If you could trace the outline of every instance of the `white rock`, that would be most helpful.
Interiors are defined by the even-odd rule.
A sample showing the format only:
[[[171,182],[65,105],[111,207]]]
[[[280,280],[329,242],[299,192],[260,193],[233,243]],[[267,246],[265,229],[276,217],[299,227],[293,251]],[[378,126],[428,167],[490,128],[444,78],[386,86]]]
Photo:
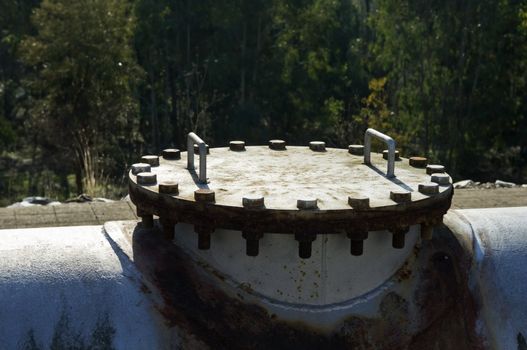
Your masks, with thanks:
[[[511,182],[507,182],[500,180],[496,180],[495,183],[496,187],[501,187],[510,188],[515,186],[515,184]]]
[[[453,184],[454,188],[458,188],[460,189],[472,187],[474,184],[474,182],[472,180],[468,179],[469,180],[464,180],[456,182]]]

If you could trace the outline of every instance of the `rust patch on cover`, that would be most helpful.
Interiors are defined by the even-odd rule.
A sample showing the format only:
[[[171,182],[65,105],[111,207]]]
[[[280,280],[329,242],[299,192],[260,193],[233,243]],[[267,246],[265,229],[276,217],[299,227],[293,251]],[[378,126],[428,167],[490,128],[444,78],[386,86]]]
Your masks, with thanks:
[[[417,287],[406,292],[399,292],[392,288],[387,290],[380,298],[377,317],[367,317],[351,314],[331,331],[315,328],[300,322],[286,322],[258,305],[246,303],[240,294],[231,296],[218,288],[217,284],[222,282],[221,278],[203,272],[201,267],[193,262],[180,248],[163,240],[160,232],[136,229],[133,234],[134,259],[138,267],[163,298],[164,304],[158,308],[169,326],[175,326],[182,331],[183,348],[244,349],[411,349],[483,349],[482,343],[475,334],[476,307],[467,285],[467,275],[470,262],[453,236],[440,235],[419,249],[414,249],[414,256],[393,277],[396,285],[409,285],[414,282]]]

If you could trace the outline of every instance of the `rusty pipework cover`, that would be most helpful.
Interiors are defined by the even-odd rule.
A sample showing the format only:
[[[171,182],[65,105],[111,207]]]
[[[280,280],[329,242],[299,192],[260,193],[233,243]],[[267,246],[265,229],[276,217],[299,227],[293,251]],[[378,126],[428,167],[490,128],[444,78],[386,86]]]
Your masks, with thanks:
[[[371,153],[371,165],[365,165],[363,156],[349,153],[347,149],[326,148],[324,152],[313,151],[309,146],[291,146],[278,150],[265,146],[246,146],[244,152],[235,152],[227,148],[212,148],[206,158],[207,183],[199,182],[199,154],[195,154],[196,170],[187,170],[187,152],[181,152],[180,159],[159,158],[159,165],[152,165],[150,171],[156,175],[157,182],[153,184],[139,184],[136,173],[129,171],[129,183],[130,197],[142,213],[157,215],[174,223],[181,222],[227,229],[292,234],[300,232],[318,234],[350,232],[359,232],[381,230],[395,230],[417,224],[433,225],[439,222],[450,206],[453,190],[451,181],[435,184],[426,170],[409,165],[409,160],[401,157],[395,163],[395,177],[386,177],[386,161],[380,153]],[[197,201],[195,193],[199,189],[213,191],[214,201]],[[178,193],[159,193],[159,183],[178,183]],[[397,201],[392,193],[410,192],[406,201]],[[246,205],[257,199],[260,205]]]

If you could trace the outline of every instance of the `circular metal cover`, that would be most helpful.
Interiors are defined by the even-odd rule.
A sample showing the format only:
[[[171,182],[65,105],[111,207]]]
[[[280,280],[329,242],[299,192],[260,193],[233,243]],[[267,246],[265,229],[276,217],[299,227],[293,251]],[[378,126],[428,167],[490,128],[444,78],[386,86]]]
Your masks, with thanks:
[[[350,154],[347,149],[326,148],[326,152],[315,152],[306,147],[290,146],[284,151],[273,150],[266,146],[246,146],[246,152],[234,152],[226,148],[212,148],[207,158],[208,184],[199,183],[196,171],[187,169],[187,153],[182,151],[180,160],[159,159],[160,165],[151,169],[159,182],[171,181],[178,182],[178,195],[159,194],[158,185],[139,185],[133,172],[129,172],[130,195],[135,204],[142,209],[153,214],[170,217],[172,220],[197,224],[206,220],[216,227],[242,230],[248,226],[248,219],[253,227],[257,227],[265,232],[291,232],[297,229],[330,232],[365,227],[371,230],[380,229],[391,229],[395,227],[437,221],[448,210],[453,192],[451,184],[439,185],[438,194],[427,195],[419,192],[419,183],[430,183],[431,179],[426,170],[410,166],[407,159],[401,158],[395,164],[395,178],[385,177],[386,163],[381,154],[371,153],[372,165],[364,165],[362,156]],[[200,188],[215,191],[215,203],[196,203],[194,192]],[[265,206],[257,209],[243,206],[243,198],[264,197]],[[411,199],[403,203],[390,199],[390,193],[402,190],[411,192]],[[298,201],[316,199],[316,209],[298,209]],[[369,198],[369,206],[352,207],[349,203],[355,198]],[[200,162],[197,153],[194,161]]]

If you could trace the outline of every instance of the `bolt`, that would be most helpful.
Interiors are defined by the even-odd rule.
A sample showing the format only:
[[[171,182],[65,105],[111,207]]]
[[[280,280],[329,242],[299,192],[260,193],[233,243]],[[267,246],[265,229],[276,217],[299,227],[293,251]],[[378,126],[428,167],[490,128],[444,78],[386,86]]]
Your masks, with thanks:
[[[145,163],[134,163],[136,164],[132,164],[131,169],[133,175],[137,175],[138,173],[145,172],[150,172],[151,170],[151,168],[149,164]]]
[[[362,210],[369,209],[370,207],[370,202],[369,197],[365,196],[352,196],[354,197],[349,196],[348,199],[348,204],[354,209],[358,210]]]
[[[270,140],[269,143],[269,148],[273,150],[285,150],[286,148],[286,143],[284,140],[280,140],[274,139],[276,140]]]
[[[433,195],[438,193],[439,191],[439,187],[437,183],[430,182],[428,183],[421,183],[418,185],[418,189],[420,193],[427,195]]]
[[[195,144],[193,145],[194,151],[195,154],[199,155],[199,145]],[[205,145],[206,149],[206,154],[210,154],[209,145],[207,144]]]
[[[383,155],[383,159],[387,160],[388,158],[389,150],[383,150],[382,155]],[[399,155],[399,151],[397,150],[395,150],[395,160],[399,160],[400,159]]]
[[[437,173],[441,173],[445,172],[445,167],[441,165],[427,165],[426,169],[426,173],[429,175],[431,175]]]
[[[431,182],[437,183],[437,184],[442,186],[449,185],[450,183],[450,176],[447,174],[439,173],[437,174],[432,174],[431,177]]]
[[[399,228],[392,231],[392,247],[397,249],[401,249],[404,248],[405,242],[405,235],[409,230],[408,226],[403,228]]]
[[[146,214],[141,216],[142,226],[149,229],[153,228],[154,224],[153,219],[153,215],[149,214],[151,215]]]
[[[196,202],[207,202],[214,203],[215,201],[215,193],[213,190],[207,189],[199,189],[195,191],[194,192],[194,198]]]
[[[421,224],[421,238],[424,240],[431,240],[433,236],[433,226],[431,225],[425,224]]]
[[[175,233],[175,223],[172,221],[163,217],[160,217],[159,221],[160,221],[162,227],[163,233],[163,238],[164,238],[171,241],[174,237]]]
[[[211,226],[205,225],[196,225],[194,226],[194,230],[198,235],[198,249],[201,250],[206,250],[210,249],[211,241],[211,234],[212,234],[214,230]]]
[[[159,183],[158,190],[159,188],[159,193],[164,194],[171,194],[176,195],[179,193],[178,188],[178,183],[174,181],[166,181]]]
[[[243,141],[230,141],[229,146],[231,151],[245,151],[245,142]]]
[[[295,234],[295,238],[299,243],[299,257],[303,259],[306,259],[311,257],[312,247],[312,243],[316,238],[316,234],[310,233],[297,233]]]
[[[297,200],[297,208],[303,210],[313,209],[317,209],[317,199],[315,198],[311,198],[309,199],[301,199]]]
[[[137,183],[141,185],[155,185],[157,182],[157,177],[155,173],[146,172],[142,172],[137,174]]]
[[[410,167],[411,166],[418,168],[425,168],[427,165],[427,158],[421,157],[410,157],[409,160]]]
[[[368,231],[366,230],[347,230],[347,236],[350,240],[350,251],[351,255],[355,256],[359,256],[363,254],[363,246],[364,240],[368,238]]]
[[[141,161],[145,163],[149,164],[153,167],[159,166],[159,156],[155,155],[146,155],[141,157]]]
[[[312,141],[309,143],[309,147],[312,151],[321,152],[325,152],[326,150],[325,146],[325,142],[321,141]]]
[[[411,200],[411,192],[406,190],[394,190],[390,191],[390,199],[398,203],[403,203],[412,201]]]
[[[259,241],[263,236],[263,232],[247,231],[242,231],[242,237],[247,240],[246,241],[246,255],[249,256],[257,256],[259,253]]]
[[[253,209],[263,208],[264,206],[264,197],[262,196],[247,196],[242,198],[242,204],[244,208]]]
[[[137,207],[137,216],[142,218],[141,219],[142,223],[142,227],[150,229],[153,228],[153,215],[144,210],[139,207]]]
[[[349,145],[348,147],[348,151],[350,154],[362,156],[364,155],[364,146],[362,145]]]
[[[169,160],[177,160],[181,159],[181,153],[179,149],[166,149],[162,151],[162,155],[164,159]]]

